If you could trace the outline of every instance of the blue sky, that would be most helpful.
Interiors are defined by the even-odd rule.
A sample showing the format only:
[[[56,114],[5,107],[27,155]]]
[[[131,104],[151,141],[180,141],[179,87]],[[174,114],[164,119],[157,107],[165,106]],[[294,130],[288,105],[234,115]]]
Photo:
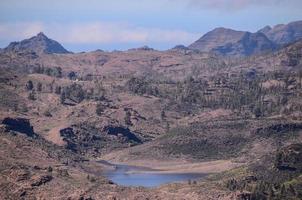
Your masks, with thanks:
[[[52,0],[0,0],[0,47],[5,47],[10,41],[18,41],[32,36],[42,31],[48,36],[58,41],[69,50],[77,52],[82,51],[88,51],[98,49],[111,50],[118,49],[122,50],[146,45],[159,49],[167,49],[179,44],[183,44],[187,45],[195,41],[205,33],[217,27],[225,27],[254,32],[266,25],[274,25],[298,20],[302,20],[302,0],[109,0],[60,0],[56,1]]]

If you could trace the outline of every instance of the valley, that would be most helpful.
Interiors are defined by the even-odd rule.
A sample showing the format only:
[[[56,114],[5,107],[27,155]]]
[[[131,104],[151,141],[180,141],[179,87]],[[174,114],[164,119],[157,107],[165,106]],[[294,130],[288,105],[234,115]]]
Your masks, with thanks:
[[[148,47],[108,52],[99,50],[90,52],[73,53],[42,33],[20,42],[14,42],[0,52],[0,196],[6,199],[135,199],[298,199],[302,196],[302,38],[298,28],[292,38],[285,33],[288,27],[302,27],[300,21],[254,33],[235,32],[229,29],[215,29],[188,47],[178,47],[164,51],[159,51]]]

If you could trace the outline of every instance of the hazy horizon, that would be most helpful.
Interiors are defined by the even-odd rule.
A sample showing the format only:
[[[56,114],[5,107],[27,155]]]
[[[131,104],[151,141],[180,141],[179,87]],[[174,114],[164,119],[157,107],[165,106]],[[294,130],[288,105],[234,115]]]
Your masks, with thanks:
[[[100,49],[109,51],[114,50],[124,50],[138,47],[146,45],[159,50],[165,50],[173,47],[179,44],[187,45],[195,41],[207,32],[217,27],[224,27],[239,30],[254,32],[262,28],[267,25],[273,26],[279,24],[284,24],[302,19],[302,14],[301,10],[302,2],[298,0],[284,1],[286,0],[269,0],[265,2],[258,0],[207,0],[203,1],[199,0],[186,0],[182,1],[178,0],[157,0],[151,1],[143,0],[139,1],[121,0],[114,0],[110,2],[93,0],[86,2],[78,0],[74,1],[65,0],[55,2],[49,1],[25,0],[21,2],[16,0],[2,0],[0,4],[0,44],[1,48],[6,47],[11,41],[19,41],[33,36],[42,31],[50,38],[58,41],[67,49],[74,52],[89,51]]]

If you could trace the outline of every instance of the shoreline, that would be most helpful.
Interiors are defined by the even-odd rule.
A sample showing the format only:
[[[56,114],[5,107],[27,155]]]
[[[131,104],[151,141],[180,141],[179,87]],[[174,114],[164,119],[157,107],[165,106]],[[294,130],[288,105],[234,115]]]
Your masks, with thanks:
[[[111,167],[114,166],[118,167],[118,165],[124,166],[128,166],[130,170],[126,172],[130,174],[134,173],[136,174],[140,173],[145,174],[206,174],[219,173],[225,171],[244,165],[244,163],[236,163],[229,160],[224,160],[210,161],[194,163],[181,161],[169,161],[147,160],[139,160],[123,162],[116,162],[109,160],[100,160],[96,162],[107,162]],[[131,168],[135,168],[132,171]]]

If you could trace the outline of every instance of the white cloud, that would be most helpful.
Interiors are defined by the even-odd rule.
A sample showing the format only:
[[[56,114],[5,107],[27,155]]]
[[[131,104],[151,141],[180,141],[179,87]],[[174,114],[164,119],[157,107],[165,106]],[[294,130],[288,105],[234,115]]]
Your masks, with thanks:
[[[42,31],[51,38],[63,43],[74,44],[91,44],[130,43],[143,43],[147,44],[158,43],[164,43],[187,44],[197,39],[201,35],[181,30],[175,30],[155,28],[141,27],[133,26],[126,23],[91,22],[87,23],[73,23],[69,24],[59,23],[52,23],[24,22],[26,23],[4,24],[0,24],[0,41],[8,41],[19,40],[33,36]]]
[[[207,9],[222,10],[238,10],[245,9],[252,6],[262,7],[263,6],[276,6],[293,7],[302,6],[302,1],[300,0],[185,0],[189,5],[190,7]],[[183,0],[178,0],[181,1]]]
[[[0,22],[0,40],[4,40],[4,41],[9,39],[13,40],[17,40],[23,38],[27,38],[35,35],[39,32],[40,32],[45,28],[43,24],[38,22],[21,22],[17,23],[7,23],[1,24]]]

